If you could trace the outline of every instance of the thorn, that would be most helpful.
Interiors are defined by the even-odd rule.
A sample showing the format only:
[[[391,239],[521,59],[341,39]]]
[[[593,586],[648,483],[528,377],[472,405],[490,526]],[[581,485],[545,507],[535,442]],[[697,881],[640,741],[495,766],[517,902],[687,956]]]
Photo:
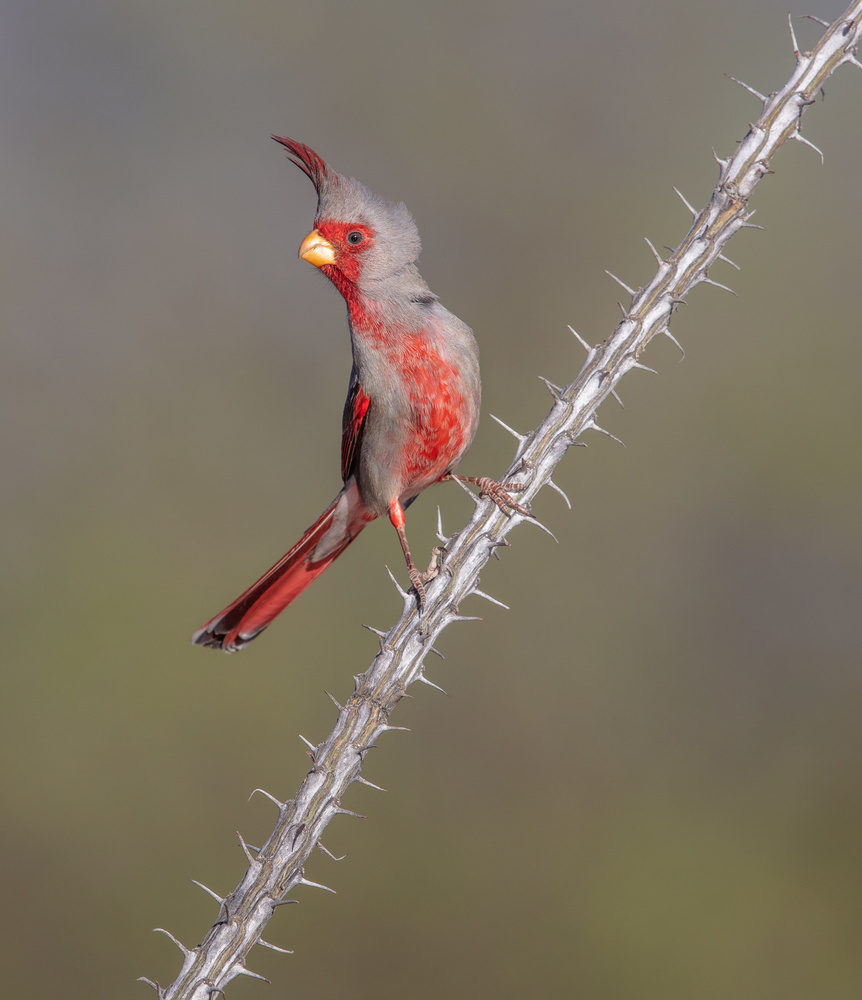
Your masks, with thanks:
[[[285,954],[294,954],[294,951],[277,946],[258,937],[258,944],[269,949]]]
[[[362,627],[367,630],[371,632],[377,636],[381,639],[384,639],[387,633],[384,632],[366,624],[363,624]]]
[[[764,231],[766,228],[757,224],[753,224],[747,221],[743,221],[741,224],[741,228],[749,228]],[[752,216],[754,213],[751,213]]]
[[[609,276],[615,281],[625,290],[631,295],[633,296],[635,295],[635,291],[619,278],[611,272],[605,268],[605,273]]]
[[[692,206],[679,190],[679,189],[674,186],[673,189],[677,194],[684,204],[688,209],[692,215],[695,220],[699,217],[699,214]]]
[[[594,419],[593,419],[585,426],[588,428],[593,429],[611,438],[616,441],[625,448],[626,447],[623,441],[596,423]],[[639,363],[635,363],[636,366]]]
[[[298,734],[299,738],[309,747],[312,752],[317,752],[317,746],[313,744],[301,734]]]
[[[802,61],[792,21],[792,15],[788,13],[788,24],[791,36],[794,56],[795,56],[797,63]]]
[[[553,540],[559,544],[558,540],[551,530],[536,518],[532,517],[533,518],[525,518],[524,523],[533,523],[550,536]],[[464,621],[469,619],[460,619]]]
[[[347,856],[346,854],[342,856],[337,857],[325,847],[322,843],[318,841],[317,846],[320,851],[335,861],[344,860]]]
[[[483,617],[475,616],[470,616],[454,615],[450,620],[450,622],[459,622],[484,621]],[[532,519],[524,519],[526,521]]]
[[[647,372],[655,374],[659,374],[656,370],[644,365],[637,361],[633,361],[631,367],[646,371]]]
[[[391,726],[387,724],[384,724],[381,731],[398,731],[413,732],[409,727],[397,726]]]
[[[366,816],[357,812],[343,808],[339,806],[335,808],[335,813],[345,815],[364,820],[368,818]],[[311,883],[312,885],[315,883]]]
[[[273,910],[280,906],[285,905],[297,904],[300,901],[291,897],[290,899],[272,900],[271,903]]]
[[[624,404],[616,390],[611,390],[611,394],[622,408],[625,409]]]
[[[199,887],[212,897],[217,902],[221,905],[225,903],[225,897],[221,897],[211,889],[202,883],[194,879],[190,879],[191,882]]]
[[[172,941],[185,957],[187,957],[191,954],[191,950],[185,947],[175,936],[165,929],[160,927],[155,927],[152,932],[162,933]]]
[[[369,787],[382,792],[388,791],[384,788],[371,782],[367,779],[358,774],[354,780],[359,782]]]
[[[261,794],[275,804],[280,811],[284,809],[286,804],[261,788],[255,788],[249,796],[247,801],[250,801],[253,795],[257,793]]]
[[[760,100],[764,105],[768,99],[766,97],[752,87],[740,80],[732,76],[728,77],[734,82],[749,92]]]
[[[438,504],[437,509],[437,525],[436,538],[445,547],[448,543],[450,539],[443,534],[442,519],[440,506]]]
[[[722,171],[726,167],[729,161],[718,156],[718,155],[713,147],[712,153],[715,160]]]
[[[387,565],[385,568],[391,580],[402,599],[406,601],[412,600],[408,594],[403,589]]]
[[[262,981],[271,984],[271,981],[265,977],[248,969],[244,966],[234,966],[238,974],[245,975]]]
[[[727,286],[715,281],[704,274],[701,277],[700,281],[726,291],[737,297],[739,296],[735,291]]]
[[[617,301],[619,307],[625,320],[628,320],[630,317],[630,313],[621,302]]]
[[[651,241],[646,237],[643,238],[652,252],[659,266],[665,264],[665,260],[661,256]]]
[[[555,402],[560,402],[562,389],[549,381],[549,380],[541,376],[537,376],[546,386],[551,394]]]
[[[456,476],[453,476],[451,481],[455,481],[471,498],[476,506],[478,506],[482,498],[473,493],[465,484],[462,479]]]
[[[325,690],[325,694],[326,694],[337,709],[340,712],[344,710],[344,706],[342,706],[332,694],[327,690]]]
[[[142,982],[153,988],[159,997],[159,998],[163,998],[166,992],[155,982],[146,977],[137,977],[136,981]]]
[[[666,336],[674,343],[681,353],[680,363],[684,360],[685,356],[685,351],[676,339],[671,333],[667,327],[661,332]]]
[[[810,147],[811,148],[820,155],[821,163],[825,164],[825,158],[823,153],[820,149],[801,134],[798,129],[795,132],[791,134],[791,138],[795,139]]]
[[[428,651],[435,654],[440,658],[445,660],[445,656],[438,650],[434,646],[430,646]]]
[[[237,834],[240,844],[245,855],[250,864],[256,863],[257,859],[253,857],[250,852],[249,845],[247,845],[240,833],[237,830]]]
[[[470,593],[484,598],[490,602],[499,606],[507,610],[511,610],[510,607],[477,588],[474,588]]]
[[[829,22],[815,16],[806,14],[801,16],[816,22],[825,28],[829,28]]]
[[[335,890],[322,884],[311,881],[302,876],[296,884],[322,889],[334,894],[337,894]]]
[[[845,60],[858,68],[862,69],[862,64],[852,53],[848,52]]]
[[[718,255],[718,259],[720,259],[736,269],[737,270],[741,270],[740,266],[721,253]]]
[[[421,670],[416,677],[418,681],[434,688],[448,697],[448,693],[441,687],[427,678]]]
[[[548,485],[562,496],[570,511],[572,509],[572,505],[566,493],[549,477],[546,481],[546,485]]]
[[[570,325],[567,326],[570,331],[584,348],[587,351],[588,355],[592,354],[594,350],[574,328]]]
[[[488,415],[520,442],[522,443],[527,440],[527,435],[520,434],[505,423],[499,418],[492,414]]]

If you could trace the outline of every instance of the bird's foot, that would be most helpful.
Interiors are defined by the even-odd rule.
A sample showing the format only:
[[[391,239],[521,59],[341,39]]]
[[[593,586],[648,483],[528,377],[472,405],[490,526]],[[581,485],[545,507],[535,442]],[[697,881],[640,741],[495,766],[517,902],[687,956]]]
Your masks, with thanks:
[[[424,587],[425,578],[425,574],[419,572],[415,565],[408,565],[408,574],[417,597],[420,616],[424,612],[426,604],[426,595]]]
[[[431,558],[427,569],[420,575],[423,583],[426,583],[434,579],[440,573],[442,566],[442,557],[444,550],[440,545],[432,549]]]
[[[533,517],[532,512],[527,505],[520,504],[511,497],[510,491],[518,492],[525,489],[525,485],[520,483],[502,483],[487,477],[473,477],[459,476],[449,473],[444,479],[458,480],[462,482],[471,483],[479,487],[481,497],[486,497],[492,500],[503,513],[510,515],[513,511],[527,517]]]

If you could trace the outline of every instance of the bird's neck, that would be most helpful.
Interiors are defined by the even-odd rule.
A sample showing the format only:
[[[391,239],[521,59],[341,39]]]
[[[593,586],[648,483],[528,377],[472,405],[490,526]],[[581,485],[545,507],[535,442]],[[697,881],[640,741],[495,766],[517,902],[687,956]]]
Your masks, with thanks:
[[[427,326],[429,305],[437,301],[437,297],[432,293],[413,265],[409,268],[390,276],[355,283],[347,279],[338,271],[336,276],[330,275],[331,279],[346,300],[350,326],[353,336],[374,341],[391,339],[397,330],[398,335],[420,334]]]

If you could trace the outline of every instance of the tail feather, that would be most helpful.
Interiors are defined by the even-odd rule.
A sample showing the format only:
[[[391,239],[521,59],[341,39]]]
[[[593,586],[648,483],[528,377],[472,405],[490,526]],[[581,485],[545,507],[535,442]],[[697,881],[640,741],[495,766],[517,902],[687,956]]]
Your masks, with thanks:
[[[316,561],[312,561],[313,550],[333,526],[338,505],[346,497],[343,491],[284,556],[234,601],[192,635],[191,643],[235,653],[243,648],[259,634],[327,568],[344,550],[367,522],[368,518],[339,518],[340,524],[335,525],[336,537],[327,539],[323,547],[325,554]]]

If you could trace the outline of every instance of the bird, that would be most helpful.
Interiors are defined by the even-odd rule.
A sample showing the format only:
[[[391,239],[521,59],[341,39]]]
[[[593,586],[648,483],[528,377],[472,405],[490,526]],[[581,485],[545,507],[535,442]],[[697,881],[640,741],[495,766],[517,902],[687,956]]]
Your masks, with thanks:
[[[420,573],[412,559],[405,531],[405,510],[427,486],[454,478],[474,484],[503,510],[531,516],[529,508],[516,502],[509,494],[523,488],[520,483],[500,483],[487,477],[454,476],[454,471],[473,439],[478,427],[481,393],[478,346],[471,328],[446,309],[422,278],[416,264],[421,247],[417,226],[405,205],[380,198],[354,179],[338,173],[309,146],[287,137],[271,136],[287,150],[287,158],[313,182],[319,198],[312,231],[300,242],[299,257],[321,270],[346,301],[353,365],[342,420],[341,467],[342,487],[335,499],[279,561],[223,610],[194,633],[191,643],[231,653],[246,647],[333,562],[370,522],[386,515],[397,532],[421,615],[426,603],[424,584],[435,572]]]

